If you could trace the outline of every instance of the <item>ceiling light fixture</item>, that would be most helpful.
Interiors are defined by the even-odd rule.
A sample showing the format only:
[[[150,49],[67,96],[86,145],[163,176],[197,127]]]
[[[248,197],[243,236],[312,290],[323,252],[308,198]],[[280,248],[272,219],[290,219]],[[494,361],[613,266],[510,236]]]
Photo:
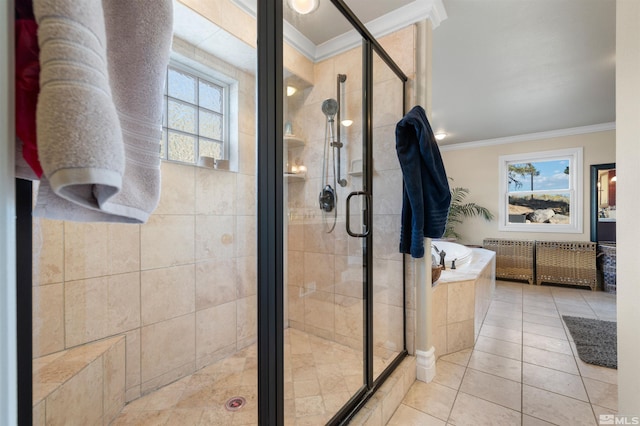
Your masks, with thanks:
[[[349,127],[353,124],[353,120],[348,119],[345,119],[341,120],[341,125],[344,127]]]
[[[291,86],[287,86],[286,89],[287,96],[289,97],[293,95],[297,92],[297,89],[295,87]]]
[[[303,15],[308,14],[314,12],[318,8],[319,4],[319,0],[288,0],[289,6],[296,12]]]
[[[439,132],[435,134],[435,136],[436,140],[440,141],[446,138],[447,134],[443,132]]]

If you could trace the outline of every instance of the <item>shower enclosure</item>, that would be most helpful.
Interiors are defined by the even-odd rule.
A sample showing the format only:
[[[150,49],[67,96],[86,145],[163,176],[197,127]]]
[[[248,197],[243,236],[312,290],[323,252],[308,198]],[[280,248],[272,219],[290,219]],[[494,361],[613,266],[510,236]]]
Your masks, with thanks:
[[[24,246],[18,260],[33,260],[33,273],[20,277],[19,288],[33,290],[20,298],[23,315],[33,319],[33,328],[23,323],[21,352],[33,363],[21,366],[21,417],[33,416],[33,424],[64,422],[134,424],[178,421],[196,424],[278,424],[298,422],[340,424],[350,419],[400,363],[413,342],[406,328],[412,303],[402,255],[398,253],[402,176],[395,152],[395,124],[404,116],[407,77],[380,45],[404,59],[403,67],[413,71],[411,27],[376,41],[342,0],[328,2],[330,20],[354,28],[355,42],[321,58],[309,59],[283,40],[283,26],[305,25],[302,18],[289,15],[287,24],[282,21],[282,0],[258,1],[257,20],[231,0],[208,2],[181,0],[175,3],[174,69],[167,91],[166,110],[178,113],[164,122],[161,202],[147,224],[139,225],[69,222],[30,217],[31,186],[18,187],[23,205],[19,241],[33,241],[33,248]],[[220,154],[219,163],[202,161]],[[229,164],[229,169],[210,167],[214,164]]]
[[[405,76],[375,41],[364,37],[354,46],[315,64],[313,85],[307,85],[297,76],[286,75],[283,86],[297,89],[284,101],[284,119],[292,133],[284,136],[284,164],[304,165],[305,175],[285,171],[284,206],[287,262],[285,270],[285,290],[288,296],[285,312],[284,390],[285,398],[284,420],[295,420],[297,415],[315,416],[318,420],[337,422],[349,417],[352,411],[379,385],[406,353],[405,336],[404,258],[398,253],[402,176],[395,152],[395,124],[403,117]],[[337,6],[330,18],[335,24],[348,19],[349,11],[341,2],[334,2]],[[295,406],[295,411],[287,410],[288,404]]]

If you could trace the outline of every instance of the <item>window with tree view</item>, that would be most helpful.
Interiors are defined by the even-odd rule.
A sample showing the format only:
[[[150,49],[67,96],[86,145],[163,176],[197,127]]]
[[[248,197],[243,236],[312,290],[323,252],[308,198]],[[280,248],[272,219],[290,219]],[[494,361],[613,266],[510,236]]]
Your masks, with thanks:
[[[582,196],[581,192],[582,172],[582,149],[577,149],[564,150],[504,156],[500,157],[501,191],[500,230],[544,232],[582,232]]]
[[[226,85],[174,66],[169,66],[167,74],[167,79],[165,87],[165,97],[163,125],[163,137],[161,155],[164,159],[192,164],[197,164],[200,157],[212,157],[218,159],[226,159],[226,152],[225,137],[227,129],[225,112],[226,108]]]

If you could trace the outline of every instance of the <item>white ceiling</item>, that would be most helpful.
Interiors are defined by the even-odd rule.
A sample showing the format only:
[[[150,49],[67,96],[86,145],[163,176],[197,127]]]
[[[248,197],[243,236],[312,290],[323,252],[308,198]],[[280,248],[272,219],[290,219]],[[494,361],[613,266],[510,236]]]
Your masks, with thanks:
[[[345,0],[347,4],[374,35],[379,36],[427,17],[433,21],[432,113],[430,119],[434,131],[445,131],[449,136],[440,144],[447,145],[479,141],[486,143],[539,137],[543,135],[580,133],[612,128],[615,121],[615,0]],[[314,60],[320,60],[359,42],[359,38],[328,0],[322,0],[319,9],[306,17],[294,17],[286,5],[283,10],[291,25],[285,25],[285,38]],[[206,50],[213,45],[221,46],[219,29],[198,29],[198,20],[188,18],[176,25],[176,33]],[[241,46],[227,48],[226,52],[242,53],[244,69],[250,60],[250,52]],[[255,13],[256,0],[232,0],[251,13]],[[221,52],[217,56],[234,59]]]
[[[443,0],[448,17],[433,33],[432,115],[431,120],[434,129],[449,133],[443,144],[477,141],[615,122],[615,0]]]

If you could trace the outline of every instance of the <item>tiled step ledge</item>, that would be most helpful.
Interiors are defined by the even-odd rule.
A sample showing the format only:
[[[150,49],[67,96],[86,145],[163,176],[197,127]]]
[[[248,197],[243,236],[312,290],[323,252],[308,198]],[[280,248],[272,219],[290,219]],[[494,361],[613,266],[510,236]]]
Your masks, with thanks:
[[[407,356],[398,367],[358,413],[350,422],[349,425],[376,426],[381,426],[386,425],[402,401],[409,389],[416,379],[416,358],[413,356]]]
[[[108,425],[124,406],[125,380],[125,336],[117,336],[38,358],[33,360],[33,425],[64,424]]]

